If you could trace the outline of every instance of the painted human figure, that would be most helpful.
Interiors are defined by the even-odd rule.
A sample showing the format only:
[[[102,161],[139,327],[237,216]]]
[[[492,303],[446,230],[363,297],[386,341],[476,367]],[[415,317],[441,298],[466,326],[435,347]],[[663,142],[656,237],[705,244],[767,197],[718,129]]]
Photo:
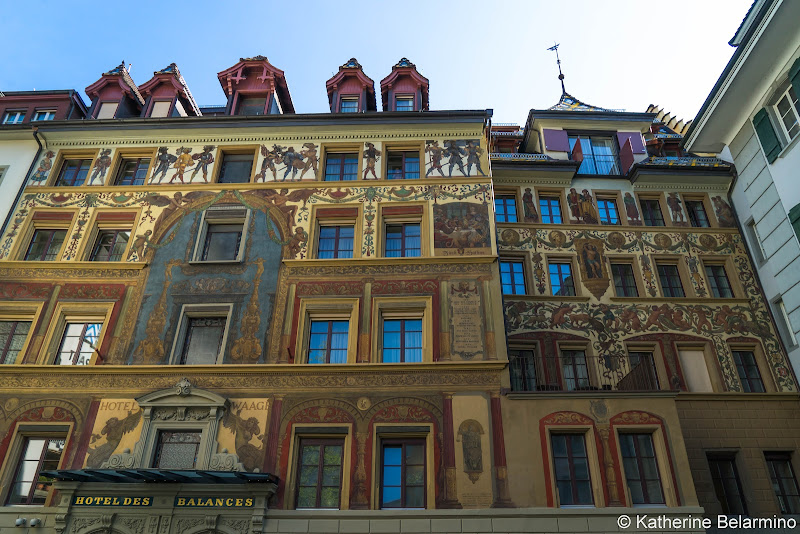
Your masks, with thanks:
[[[721,226],[726,227],[735,227],[736,223],[732,208],[721,196],[714,196],[712,200],[717,218]]]
[[[673,222],[678,223],[686,223],[681,206],[682,203],[677,193],[669,193],[667,199],[667,203],[671,211]]]
[[[46,180],[50,171],[52,167],[52,160],[55,156],[55,152],[48,150],[40,162],[36,170],[31,177],[31,180],[37,182],[41,182]]]
[[[93,184],[96,178],[100,177],[102,185],[102,180],[111,164],[111,149],[102,149],[100,154],[95,163],[92,174],[89,181],[89,185]]]
[[[144,254],[150,242],[149,238],[152,234],[152,230],[148,230],[143,234],[137,235],[132,245],[131,251],[129,255],[129,259],[135,254],[137,261],[144,261]]]
[[[177,160],[177,157],[168,153],[168,147],[159,147],[156,159],[158,163],[151,177],[151,183],[155,180],[156,176],[161,173],[157,183],[161,183],[167,172],[171,164]]]
[[[634,199],[630,192],[626,192],[623,199],[628,219],[632,223],[630,224],[641,225],[640,215]]]
[[[538,222],[538,214],[535,203],[531,188],[526,188],[524,193],[522,197],[525,222]]]
[[[463,176],[468,176],[463,167],[462,156],[466,155],[465,149],[460,148],[455,140],[448,140],[445,149],[449,157],[448,166],[449,172],[448,176],[452,177],[453,168],[457,166],[459,171],[461,172]]]
[[[583,222],[587,224],[598,224],[598,216],[593,201],[593,197],[587,189],[584,189],[580,195],[581,205],[580,211],[582,216]]]
[[[363,158],[365,161],[364,179],[367,179],[367,174],[371,172],[376,180],[377,178],[376,172],[375,170],[377,161],[382,153],[376,149],[373,143],[365,142],[365,149],[363,153]]]
[[[316,177],[318,166],[317,150],[318,146],[309,142],[303,144],[303,148],[301,151],[301,156],[305,158],[305,163],[303,167],[303,170],[300,176],[301,181],[306,172],[310,169],[314,171]]]
[[[193,161],[191,154],[192,148],[187,148],[181,147],[177,152],[178,155],[174,164],[173,163],[173,168],[177,169],[175,174],[170,179],[169,183],[173,183],[174,179],[177,178],[183,183],[184,172],[190,167]]]
[[[291,171],[291,180],[294,182],[298,168],[295,164],[295,160],[302,161],[303,158],[301,154],[295,151],[294,147],[289,147],[287,151],[283,155],[283,162],[286,166],[282,181],[284,181]]]
[[[192,181],[199,171],[202,171],[203,175],[203,179],[205,183],[208,183],[207,175],[208,173],[208,167],[214,160],[213,155],[210,153],[216,148],[212,145],[205,145],[201,154],[193,154],[192,159],[197,161],[195,169],[191,176]]]
[[[582,220],[581,213],[581,199],[579,194],[575,188],[571,188],[569,194],[567,195],[567,199],[571,214],[571,217],[579,222]]]
[[[471,174],[471,168],[474,163],[479,173],[480,171],[481,176],[486,176],[481,167],[480,162],[480,157],[483,153],[483,149],[478,146],[471,140],[466,143],[466,149],[468,157],[467,160],[467,175]]]
[[[444,176],[442,166],[442,160],[444,153],[444,149],[440,147],[437,140],[427,141],[425,151],[426,153],[430,154],[430,162],[431,166],[426,173],[426,177],[431,174],[434,170],[438,171],[443,178]]]
[[[587,278],[603,278],[602,271],[602,256],[597,247],[591,244],[586,244],[583,248],[582,254],[587,274]]]

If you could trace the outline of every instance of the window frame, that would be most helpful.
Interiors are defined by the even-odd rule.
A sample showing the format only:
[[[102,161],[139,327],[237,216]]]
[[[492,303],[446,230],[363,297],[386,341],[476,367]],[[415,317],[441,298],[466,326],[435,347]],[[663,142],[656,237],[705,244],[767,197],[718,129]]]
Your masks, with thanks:
[[[792,328],[790,319],[783,300],[782,295],[778,295],[771,303],[773,308],[773,314],[779,317],[779,321],[776,321],[779,333],[784,340],[784,343],[787,349],[798,346],[798,340]]]
[[[550,477],[550,491],[553,496],[554,507],[568,509],[588,509],[601,507],[606,505],[602,480],[600,460],[598,456],[596,431],[593,425],[585,424],[548,424],[542,429],[545,433],[546,438],[543,448],[549,465],[547,467]],[[593,502],[591,505],[562,504],[557,486],[557,482],[552,444],[552,434],[579,434],[583,436],[587,454],[587,458]]]
[[[359,179],[361,166],[359,155],[357,151],[349,152],[342,151],[330,152],[326,151],[324,155],[324,163],[321,181],[326,182],[340,183],[360,180]],[[338,179],[334,180],[328,180],[328,165],[331,159],[332,158],[341,158],[341,165],[339,166]],[[344,172],[348,156],[354,156],[356,163],[356,171],[354,179],[343,179],[343,176],[347,176]]]
[[[347,510],[350,506],[350,486],[352,469],[351,464],[352,446],[354,429],[352,423],[293,423],[291,427],[288,456],[290,468],[286,477],[287,495],[291,496],[289,505],[291,509],[308,510],[314,510],[310,508],[297,508],[299,486],[298,481],[300,473],[297,467],[301,459],[300,455],[302,451],[300,445],[303,439],[336,440],[343,440],[342,474],[338,510]],[[328,507],[320,510],[333,510]]]
[[[559,385],[562,391],[566,392],[599,390],[599,388],[593,384],[596,382],[594,364],[593,359],[589,352],[589,347],[585,345],[580,345],[572,343],[558,343],[558,371]],[[572,377],[567,378],[565,370],[565,353],[582,353],[584,362],[585,372],[586,377],[578,376],[576,372],[579,366],[575,364],[575,354],[571,354],[572,364],[569,366],[573,369]],[[572,389],[568,385],[568,380],[574,381],[574,386]],[[580,385],[580,381],[586,379],[586,385]]]
[[[120,100],[107,100],[103,101],[98,101],[96,111],[94,114],[94,118],[100,120],[107,120],[116,118],[116,115],[119,110]],[[114,105],[114,112],[110,116],[102,117],[100,116],[103,111],[103,107]]]
[[[273,93],[269,91],[251,90],[252,91],[244,90],[236,91],[235,101],[232,107],[233,112],[232,115],[239,116],[258,116],[269,115],[270,106],[270,101]],[[261,113],[247,114],[242,113],[242,107],[245,100],[250,99],[260,98],[264,97],[264,105],[261,109]]]
[[[221,205],[212,206],[203,211],[195,243],[194,252],[190,264],[204,265],[213,264],[234,264],[243,262],[253,214],[251,210],[239,204]],[[207,253],[209,227],[214,225],[241,225],[242,230],[236,257],[232,259],[203,259]]]
[[[620,209],[620,201],[618,193],[606,193],[595,191],[595,201],[597,206],[598,222],[601,226],[606,226],[610,227],[626,225],[625,217],[623,217],[623,213]],[[617,222],[605,222],[602,214],[603,210],[601,206],[601,202],[609,202],[613,203],[616,212]]]
[[[56,108],[44,108],[42,109],[35,109],[33,115],[31,118],[31,122],[39,122],[50,121],[55,120],[55,117],[58,111]],[[37,118],[40,113],[51,114],[47,116],[50,118],[45,118],[43,119]]]
[[[543,374],[542,366],[540,361],[542,358],[540,348],[538,343],[528,344],[524,345],[511,343],[508,348],[509,371],[510,385],[511,392],[520,393],[533,392],[541,390],[541,378]],[[520,390],[514,387],[515,382],[514,371],[511,370],[516,367],[516,363],[525,360],[530,360],[527,366],[524,361],[520,367],[520,382],[524,385]],[[530,358],[520,355],[512,356],[512,352],[519,353],[530,353]],[[529,387],[532,379],[532,387]]]
[[[554,256],[552,257],[548,256],[546,259],[547,271],[547,286],[549,287],[551,296],[560,297],[577,297],[581,295],[580,290],[581,283],[578,279],[578,273],[575,267],[575,262],[573,257]],[[560,295],[555,292],[552,283],[552,274],[550,269],[552,265],[569,265],[570,275],[568,278],[572,278],[572,295]],[[559,268],[559,279],[562,284],[558,287],[562,287],[564,280],[561,279],[561,271]]]
[[[345,320],[349,322],[348,330],[347,358],[345,364],[324,364],[328,365],[346,365],[356,363],[359,315],[359,298],[302,298],[300,302],[295,344],[294,364],[315,365],[321,364],[312,364],[308,362],[311,322],[318,320]]]
[[[193,466],[187,469],[197,469],[200,457],[201,447],[203,440],[203,428],[170,429],[162,428],[155,431],[153,453],[148,467],[152,469],[165,469],[163,470],[179,469],[175,467],[162,467],[158,466],[164,444],[161,439],[164,434],[169,432],[174,433],[199,433]]]
[[[563,191],[541,190],[537,189],[536,194],[537,204],[537,208],[539,212],[539,220],[541,224],[555,225],[568,224],[569,220],[564,217],[564,213],[565,199]],[[553,217],[553,213],[552,206],[548,205],[547,216],[545,214],[542,204],[543,199],[549,201],[556,200],[558,208],[559,221],[555,222],[545,220],[546,217],[552,219]]]
[[[98,349],[102,348],[105,338],[108,334],[111,316],[116,302],[79,301],[77,302],[58,302],[52,316],[55,320],[51,320],[47,333],[41,347],[36,363],[40,365],[59,365],[56,361],[58,357],[63,338],[67,325],[71,323],[103,323],[95,345]],[[105,357],[95,350],[86,366],[96,365],[98,359],[102,360]]]
[[[408,202],[399,207],[379,205],[379,218],[381,231],[377,232],[376,247],[376,257],[404,261],[413,261],[419,258],[429,257],[431,253],[431,239],[428,223],[430,219],[428,204]],[[387,226],[404,225],[405,224],[418,224],[420,228],[420,256],[386,256],[387,232]],[[397,208],[402,209],[403,213],[396,213]]]
[[[787,464],[791,473],[795,492],[800,493],[800,487],[798,484],[796,473],[794,466],[793,456],[792,452],[780,451],[763,451],[766,470],[770,481],[773,486],[773,494],[778,504],[778,508],[781,514],[788,515],[795,515],[800,514],[800,506],[795,511],[788,507],[786,512],[781,505],[781,500],[782,496],[790,495],[785,492],[784,484],[780,481],[787,479],[785,477],[781,477],[776,480],[773,477],[773,470],[770,462],[782,461]],[[782,492],[779,496],[774,490],[775,483],[779,486]],[[798,494],[790,494],[796,497]]]
[[[0,365],[8,365],[23,364],[35,332],[40,320],[42,311],[46,302],[10,301],[2,301],[0,305],[0,321],[5,322],[30,322],[31,326],[29,330],[24,343],[18,352],[14,362]]]
[[[309,251],[309,258],[325,261],[335,261],[360,258],[361,254],[363,210],[363,204],[355,205],[347,204],[338,206],[334,208],[326,207],[320,207],[316,204],[311,206],[311,213],[310,218],[313,223],[309,231],[308,241]],[[351,258],[319,258],[319,243],[322,228],[328,226],[353,226],[353,249]]]
[[[136,187],[147,186],[154,160],[149,153],[147,156],[131,157],[120,156],[116,167],[114,176],[113,185],[120,187]],[[134,171],[133,178],[130,184],[121,183],[126,164],[135,161],[136,163],[136,170]],[[145,170],[145,175],[142,184],[136,184],[136,176],[142,164],[142,160],[150,160]]]
[[[209,183],[234,186],[253,183],[255,179],[257,165],[260,157],[260,145],[245,145],[241,146],[218,146],[213,164],[212,175],[210,178]],[[225,158],[227,156],[236,156],[239,155],[247,155],[252,156],[252,161],[247,181],[242,182],[221,182]],[[191,177],[189,183],[194,183]]]
[[[738,467],[737,457],[738,457],[737,451],[706,451],[706,458],[711,476],[712,483],[716,497],[722,508],[722,514],[730,516],[740,515],[749,516],[747,500]],[[733,480],[736,486],[741,506],[741,511],[732,512],[729,505],[730,499],[724,485],[724,479],[730,480],[730,477],[724,477],[722,473],[718,470],[719,477],[715,477],[715,469],[711,462],[730,462],[733,468]],[[721,497],[718,489],[722,490],[723,494]],[[719,487],[716,480],[720,480],[720,485]]]
[[[709,203],[706,195],[691,195],[681,194],[681,198],[686,216],[687,221],[692,228],[705,228],[709,229],[718,227],[717,221],[711,216],[714,212]],[[702,208],[708,226],[695,225],[693,218],[694,211],[690,210],[690,203],[699,203]]]
[[[727,262],[722,261],[718,260],[702,260],[703,274],[705,278],[709,292],[713,298],[724,299],[732,299],[737,298],[738,292],[737,288],[728,275]],[[729,291],[730,296],[719,295],[715,294],[714,287],[718,287],[717,281],[719,277],[715,274],[711,277],[708,271],[714,268],[721,268],[726,282],[728,286],[727,290]],[[712,279],[714,283],[712,286]]]
[[[760,356],[755,347],[731,346],[731,360],[737,372],[737,377],[742,388],[742,393],[748,394],[751,393],[765,393],[770,392],[765,376],[770,376],[764,374]],[[747,365],[740,357],[741,365],[737,360],[737,354],[743,354],[748,353],[752,355],[753,362],[753,366]],[[762,391],[753,391],[753,381],[757,379],[760,382]],[[748,374],[747,367],[752,367],[757,371],[759,377],[753,377]],[[740,365],[744,370],[746,375],[744,378],[739,370]],[[747,384],[748,392],[745,388],[745,382]]]
[[[375,333],[372,337],[372,345],[373,363],[392,365],[411,365],[421,363],[433,363],[433,296],[409,296],[407,297],[372,297],[372,315],[371,320]],[[383,323],[385,318],[391,319],[418,319],[422,321],[422,349],[420,362],[383,362]]]
[[[609,258],[609,271],[614,288],[614,296],[617,298],[639,298],[643,293],[642,283],[636,273],[639,272],[638,265],[635,258],[619,257],[614,256]],[[617,274],[615,271],[615,266],[625,266],[629,267],[631,271],[630,273],[633,279],[635,295],[620,294],[618,290],[617,279]]]
[[[655,267],[655,273],[662,298],[688,298],[691,296],[687,289],[692,286],[687,286],[685,283],[686,276],[683,272],[682,265],[677,259],[669,258],[664,258],[662,259],[658,259],[653,262]],[[671,295],[667,295],[664,289],[661,274],[658,270],[662,267],[675,267],[681,291],[684,294],[677,296]],[[670,291],[671,293],[673,289],[673,285],[669,285]]]
[[[15,109],[7,110],[4,112],[2,124],[5,125],[10,125],[23,124],[27,116],[28,108],[25,109]],[[15,118],[13,122],[9,120],[9,119],[13,113]]]
[[[325,436],[316,436],[312,434],[306,434],[295,438],[297,442],[295,455],[293,455],[295,472],[294,481],[292,488],[293,501],[295,510],[342,510],[343,490],[345,475],[349,473],[344,471],[346,450],[345,443],[347,437],[341,434],[335,437]],[[342,455],[339,474],[339,487],[338,502],[336,508],[321,507],[322,490],[325,486],[322,483],[324,477],[323,472],[324,463],[322,460],[324,453],[322,449],[320,451],[320,460],[317,465],[318,471],[318,477],[316,487],[316,498],[315,503],[318,506],[308,507],[299,507],[300,491],[301,487],[300,482],[302,467],[302,458],[304,444],[310,444],[324,446],[328,446],[336,444],[340,444],[342,448]]]
[[[99,262],[124,262],[127,257],[129,251],[132,244],[132,231],[128,228],[98,228],[97,232],[95,233],[91,250],[88,257],[88,261]],[[103,235],[108,233],[113,231],[115,236],[112,247],[116,246],[116,239],[120,232],[128,232],[128,238],[119,260],[110,259],[110,255],[108,259],[97,259],[96,254],[100,245],[100,240]]]
[[[529,270],[525,256],[515,255],[503,255],[498,258],[498,267],[501,295],[528,295],[528,287],[534,287],[530,284],[529,275]],[[505,291],[506,284],[503,283],[503,264],[521,265],[522,270],[523,288],[522,294],[517,292],[507,293]],[[517,285],[514,279],[514,273],[512,268],[512,285],[515,290]]]
[[[63,228],[33,228],[28,244],[20,261],[37,261],[56,262],[61,260],[69,235],[68,229]],[[40,232],[49,232],[50,235],[46,243],[46,248],[42,250],[42,255],[37,258],[29,258],[29,256],[37,235]],[[64,236],[55,254],[53,259],[46,259],[50,254],[51,247],[56,233],[64,231]]]
[[[356,94],[343,94],[345,95],[340,95],[339,100],[337,112],[340,113],[357,113],[361,112],[360,95]],[[344,107],[344,102],[355,102],[356,106],[354,111],[343,111]]]
[[[638,424],[634,423],[626,424],[618,424],[612,421],[611,426],[616,445],[615,462],[619,465],[622,478],[621,484],[624,490],[627,505],[634,508],[655,507],[673,507],[678,506],[676,481],[673,476],[672,460],[673,456],[670,450],[669,445],[662,422]],[[620,442],[620,435],[625,433],[632,434],[650,434],[652,441],[664,502],[660,504],[633,504],[627,484],[627,478],[624,472]]]
[[[522,222],[519,216],[519,211],[520,205],[519,198],[516,191],[510,191],[496,190],[494,196],[495,224],[506,224]],[[504,200],[503,205],[505,214],[504,215],[505,220],[500,220],[500,214],[497,209],[498,203],[498,199]],[[507,200],[513,200],[513,211],[509,212],[507,209]],[[508,220],[509,215],[513,216],[513,220]]]
[[[433,423],[427,422],[414,422],[412,427],[408,422],[393,423],[383,422],[372,426],[372,467],[371,471],[372,489],[372,497],[370,501],[374,510],[381,510],[382,474],[382,444],[384,440],[406,439],[423,439],[425,446],[425,509],[434,509],[436,505],[435,500],[435,484],[434,439],[435,435]],[[386,508],[397,510],[403,508]],[[416,511],[420,508],[412,508]]]
[[[610,140],[611,144],[613,162],[612,169],[618,172],[598,173],[583,173],[579,171],[587,157],[583,151],[582,142],[581,145],[583,158],[579,166],[576,170],[576,175],[589,176],[619,176],[623,175],[620,161],[620,150],[619,141],[615,132],[593,131],[567,131],[568,145],[571,138],[588,138],[590,146],[593,138]],[[595,170],[598,170],[598,166],[593,146],[591,157]],[[568,154],[568,159],[573,162],[573,148],[571,145]]]
[[[800,95],[797,94],[798,87],[795,87],[792,83],[788,83],[788,85],[782,92],[775,94],[771,100],[775,103],[771,105],[771,110],[774,115],[775,121],[779,124],[780,130],[783,136],[783,143],[781,148],[784,148],[800,135]],[[795,120],[794,127],[798,127],[798,131],[792,136],[786,127],[780,111],[778,107],[783,98],[786,98],[789,105],[789,111],[793,113]],[[789,92],[793,92],[798,99],[797,103],[793,102]]]
[[[234,303],[214,303],[212,304],[183,304],[180,311],[180,318],[173,337],[173,342],[168,361],[170,365],[180,366],[193,365],[220,365],[224,363],[231,329]],[[226,322],[219,344],[219,350],[214,364],[189,364],[183,363],[186,357],[186,352],[191,319],[196,318],[224,318]]]
[[[383,166],[383,175],[385,180],[417,180],[423,178],[424,164],[425,166],[424,151],[422,145],[412,145],[408,146],[404,145],[397,146],[393,145],[389,145],[384,148],[383,154],[385,154]],[[402,177],[398,178],[390,178],[389,161],[392,156],[397,156],[398,153],[402,154]],[[417,175],[409,177],[410,173],[406,172],[406,157],[411,153],[416,154],[418,162],[418,168]]]
[[[665,213],[663,195],[656,195],[638,194],[636,196],[638,201],[640,213],[640,219],[644,227],[657,228],[661,228],[669,226],[668,223],[672,221],[664,217],[664,212]],[[663,224],[648,224],[648,217],[645,215],[650,211],[645,208],[647,202],[651,202],[653,201],[657,202],[660,219]]]
[[[13,245],[9,258],[14,258],[18,261],[42,261],[40,260],[25,260],[36,230],[66,230],[66,236],[57,255],[56,262],[61,260],[74,227],[78,210],[72,209],[33,209],[24,223]]]
[[[415,94],[411,93],[401,93],[397,94],[394,94],[394,112],[411,112],[415,111],[417,98]],[[410,101],[411,104],[410,109],[398,109],[398,104],[401,100],[405,102]]]
[[[660,463],[653,432],[643,431],[629,431],[632,429],[627,429],[617,433],[617,438],[619,445],[619,454],[622,461],[621,465],[623,474],[625,478],[628,500],[632,507],[667,506],[665,487],[661,471]],[[653,459],[655,466],[661,493],[662,501],[655,501],[651,500],[647,486],[652,479],[643,478],[645,471],[643,458],[647,458],[641,455],[638,436],[648,436],[653,452]],[[642,493],[646,501],[639,503],[634,503],[628,482],[629,478],[624,467],[624,462],[626,458],[632,458],[636,461]],[[622,449],[622,442],[623,436],[636,436],[633,440],[634,454],[633,458],[624,456]]]

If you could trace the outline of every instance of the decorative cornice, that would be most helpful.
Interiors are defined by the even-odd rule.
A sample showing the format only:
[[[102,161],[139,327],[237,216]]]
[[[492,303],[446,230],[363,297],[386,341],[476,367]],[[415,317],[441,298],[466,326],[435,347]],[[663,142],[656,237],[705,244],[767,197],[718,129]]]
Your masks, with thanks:
[[[617,232],[650,233],[681,233],[704,234],[714,234],[725,233],[738,235],[739,231],[735,228],[713,227],[708,228],[667,226],[661,227],[621,225],[612,226],[604,225],[566,224],[552,225],[554,224],[532,223],[497,223],[497,230],[499,234],[502,228],[515,228],[513,229],[525,228],[533,230],[554,230],[567,231],[571,230],[584,231]]]

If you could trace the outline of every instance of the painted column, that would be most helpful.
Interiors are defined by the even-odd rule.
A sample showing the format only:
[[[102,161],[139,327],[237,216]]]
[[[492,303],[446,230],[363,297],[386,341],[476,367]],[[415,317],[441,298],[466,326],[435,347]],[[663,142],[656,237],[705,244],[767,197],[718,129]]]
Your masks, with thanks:
[[[441,508],[463,508],[458,501],[456,479],[456,469],[454,437],[453,412],[452,403],[453,393],[443,393],[443,448],[442,455],[445,473],[444,498],[441,504]]]
[[[368,432],[362,431],[367,429],[357,429],[355,435],[355,442],[357,454],[356,469],[353,475],[353,488],[351,491],[350,510],[364,510],[369,509],[369,502],[367,488],[366,448],[367,441],[369,436]]]
[[[451,361],[450,340],[450,321],[449,304],[450,300],[449,296],[450,286],[448,279],[442,278],[440,282],[439,315],[439,334],[440,338],[439,349],[439,354],[434,356],[434,361]]]
[[[370,359],[371,345],[370,338],[372,307],[372,299],[371,294],[372,280],[366,280],[364,284],[364,288],[362,304],[362,310],[359,333],[357,353],[357,363],[369,363]]]
[[[616,466],[611,452],[609,439],[610,437],[610,425],[598,425],[597,428],[600,436],[603,449],[603,466],[606,476],[606,485],[608,489],[609,501],[608,506],[624,506],[619,497],[619,490],[616,475]]]
[[[292,328],[297,326],[293,325],[294,311],[294,305],[296,290],[296,284],[291,283],[288,289],[286,303],[286,311],[284,317],[284,323],[277,363],[288,363],[289,351],[295,348],[290,346],[292,335]]]
[[[495,343],[494,322],[494,313],[492,305],[490,281],[492,279],[488,277],[482,277],[479,279],[482,283],[482,297],[484,305],[485,344],[486,346],[485,359],[492,360],[496,360],[497,358]]]
[[[495,500],[491,508],[499,508],[514,507],[509,494],[506,459],[504,444],[504,437],[500,398],[499,392],[494,391],[489,393],[491,398],[491,412],[494,466],[497,492],[496,490]]]
[[[281,420],[283,395],[274,395],[271,407],[268,433],[264,459],[264,472],[274,474],[278,461],[276,457],[279,443],[280,420]]]

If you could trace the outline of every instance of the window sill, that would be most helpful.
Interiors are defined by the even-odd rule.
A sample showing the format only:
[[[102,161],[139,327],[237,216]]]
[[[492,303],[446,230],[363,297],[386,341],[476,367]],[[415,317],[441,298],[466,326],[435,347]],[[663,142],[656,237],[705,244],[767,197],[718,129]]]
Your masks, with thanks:
[[[239,259],[234,260],[192,260],[187,263],[190,265],[209,265],[226,264],[230,265],[231,264],[241,264],[243,260]]]
[[[800,133],[794,137],[794,139],[785,146],[778,155],[776,159],[780,159],[785,157],[795,146],[800,140]],[[775,163],[774,161],[769,165],[774,165]]]

